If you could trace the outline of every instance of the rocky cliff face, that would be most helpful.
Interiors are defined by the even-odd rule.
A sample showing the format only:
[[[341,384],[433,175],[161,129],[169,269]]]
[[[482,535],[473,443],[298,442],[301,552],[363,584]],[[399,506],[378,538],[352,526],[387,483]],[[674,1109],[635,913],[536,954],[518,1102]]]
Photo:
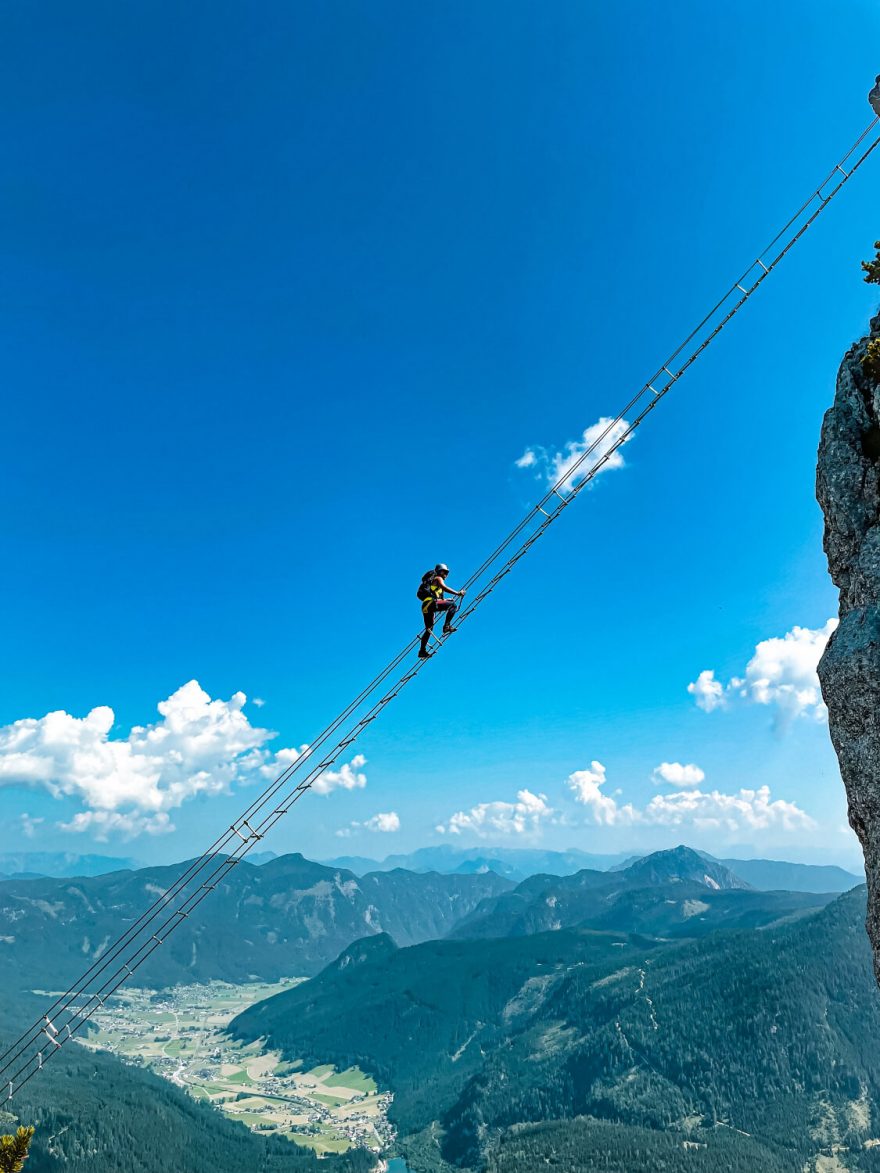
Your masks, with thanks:
[[[871,322],[871,333],[850,349],[840,367],[834,404],[824,417],[818,458],[817,495],[825,516],[825,549],[832,578],[840,590],[840,622],[819,664],[819,675],[829,714],[830,730],[848,796],[850,822],[864,849],[869,894],[867,926],[874,952],[875,971],[880,982],[880,385],[866,375],[861,364],[871,338],[880,337],[880,314]]]

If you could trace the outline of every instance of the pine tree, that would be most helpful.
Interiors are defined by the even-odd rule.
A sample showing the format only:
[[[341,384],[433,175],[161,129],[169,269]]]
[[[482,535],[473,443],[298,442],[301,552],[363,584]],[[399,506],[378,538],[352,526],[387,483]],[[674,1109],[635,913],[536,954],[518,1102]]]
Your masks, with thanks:
[[[6,1135],[0,1136],[0,1173],[20,1173],[28,1156],[30,1144],[34,1134],[34,1127],[19,1127],[15,1135]]]
[[[873,260],[862,262],[862,268],[865,273],[864,279],[867,283],[880,284],[880,241],[876,241],[874,246],[878,253]]]

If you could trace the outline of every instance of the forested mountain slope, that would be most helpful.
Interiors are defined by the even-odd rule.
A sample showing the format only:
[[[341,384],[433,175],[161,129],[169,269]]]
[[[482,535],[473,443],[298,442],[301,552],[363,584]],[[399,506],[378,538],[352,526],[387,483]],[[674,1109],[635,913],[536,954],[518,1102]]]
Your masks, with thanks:
[[[386,939],[355,945],[314,981],[250,1009],[232,1025],[243,1038],[267,1035],[291,1054],[360,1062],[396,1090],[395,1113],[402,1131],[417,1146],[432,1127],[436,1160],[513,1173],[510,1144],[528,1145],[534,1167],[542,1166],[559,1133],[517,1130],[524,1123],[590,1117],[579,1128],[592,1145],[599,1122],[634,1127],[681,1154],[718,1152],[720,1129],[730,1133],[723,1169],[746,1169],[758,1149],[767,1153],[753,1168],[801,1171],[838,1146],[843,1169],[877,1169],[877,1149],[864,1144],[880,1135],[873,1107],[880,1099],[880,1003],[863,928],[865,889],[840,897],[822,911],[776,928],[713,935],[684,945],[652,945],[645,940],[569,930],[522,938],[434,942],[399,951]],[[613,1149],[633,1139],[606,1131],[602,1134]],[[610,1161],[604,1166],[573,1163],[572,1168],[631,1168]],[[696,1163],[653,1166],[670,1169],[701,1167]]]
[[[603,975],[626,955],[650,955],[652,943],[620,934],[570,931],[505,941],[433,941],[410,949],[399,949],[387,935],[356,942],[315,980],[251,1007],[231,1023],[231,1033],[243,1039],[267,1038],[270,1045],[306,1061],[343,1061],[347,1067],[364,1060],[382,1085],[405,1091],[394,1111],[403,1130],[412,1131],[433,1120],[439,1104],[453,1104],[471,1074],[481,1069],[485,1056],[531,1015],[534,1008],[570,966],[583,966],[586,972]]]
[[[825,905],[833,896],[802,893],[756,891],[726,868],[684,847],[647,856],[621,871],[603,872],[584,870],[568,877],[534,876],[500,896],[488,898],[450,932],[456,938],[519,936],[577,925],[670,937],[697,937],[720,928],[754,927]]]
[[[159,986],[214,979],[241,981],[316,973],[354,940],[369,933],[391,932],[400,943],[410,944],[443,935],[483,899],[508,890],[510,883],[497,875],[445,876],[394,871],[357,878],[352,873],[315,864],[297,854],[279,857],[259,867],[240,862],[139,971],[139,982]],[[171,867],[118,872],[91,878],[7,881],[0,883],[0,978],[20,989],[71,982],[186,870],[186,863]]]

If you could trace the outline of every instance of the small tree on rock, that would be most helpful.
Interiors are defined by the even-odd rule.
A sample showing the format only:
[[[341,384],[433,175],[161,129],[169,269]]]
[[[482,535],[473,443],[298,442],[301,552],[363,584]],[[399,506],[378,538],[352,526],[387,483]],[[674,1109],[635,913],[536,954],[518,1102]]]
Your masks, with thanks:
[[[868,344],[866,352],[862,360],[862,366],[867,376],[875,382],[880,384],[880,338],[872,338]]]
[[[28,1157],[30,1145],[34,1134],[34,1127],[19,1127],[15,1134],[0,1136],[0,1173],[21,1173]]]
[[[880,241],[876,241],[874,246],[878,253],[873,260],[861,262],[865,275],[864,279],[867,283],[880,284]]]

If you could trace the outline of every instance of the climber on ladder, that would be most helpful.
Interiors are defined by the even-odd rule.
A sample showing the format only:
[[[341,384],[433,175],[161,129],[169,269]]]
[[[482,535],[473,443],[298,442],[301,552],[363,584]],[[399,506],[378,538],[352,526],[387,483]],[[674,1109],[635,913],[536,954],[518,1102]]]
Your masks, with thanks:
[[[452,595],[463,599],[466,590],[456,590],[448,586],[445,580],[449,572],[448,566],[439,562],[434,569],[424,574],[417,592],[417,596],[421,602],[425,629],[422,636],[418,656],[422,659],[428,658],[431,654],[428,650],[428,643],[431,637],[436,616],[440,611],[445,613],[443,635],[450,634],[456,630],[452,623],[457,610],[457,604],[445,595]]]

